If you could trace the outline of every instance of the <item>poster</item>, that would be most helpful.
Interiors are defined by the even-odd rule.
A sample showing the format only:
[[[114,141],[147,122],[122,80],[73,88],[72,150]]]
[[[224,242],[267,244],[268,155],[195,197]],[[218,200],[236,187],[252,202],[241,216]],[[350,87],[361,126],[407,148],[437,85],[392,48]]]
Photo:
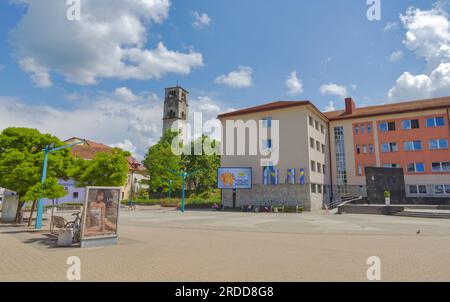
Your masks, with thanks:
[[[111,237],[117,237],[117,228],[120,203],[121,189],[117,188],[87,187],[86,190],[86,198],[83,211],[82,230],[82,239],[89,239]]]
[[[252,189],[252,168],[219,168],[218,173],[218,189]]]

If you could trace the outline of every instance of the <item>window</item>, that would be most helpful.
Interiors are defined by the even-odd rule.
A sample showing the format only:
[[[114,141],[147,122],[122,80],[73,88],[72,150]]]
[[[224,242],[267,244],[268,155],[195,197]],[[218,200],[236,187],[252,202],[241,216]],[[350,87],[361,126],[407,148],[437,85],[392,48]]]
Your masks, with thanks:
[[[363,169],[362,165],[359,164],[358,167],[358,175],[363,175]]]
[[[316,141],[316,150],[320,152],[321,150],[321,143],[318,141]]]
[[[321,194],[322,192],[322,185],[318,184],[320,185],[317,185],[318,193]]]
[[[390,163],[388,164],[384,164],[383,167],[386,168],[400,168],[400,165],[395,163]]]
[[[309,118],[309,124],[310,126],[314,126],[314,121],[312,117],[310,115]]]
[[[79,192],[73,192],[73,199],[78,199],[79,195]]]
[[[311,184],[311,191],[312,193],[316,193],[316,184]]]
[[[322,153],[326,154],[325,153],[325,144],[322,144],[321,148],[322,146]]]
[[[316,169],[316,162],[312,160],[311,163],[311,169],[314,173]]]
[[[372,124],[368,123],[370,124],[367,124],[367,131],[369,135],[372,131]]]
[[[323,165],[322,169],[323,167],[323,174],[326,174],[326,165]]]
[[[396,126],[395,122],[389,122],[388,125],[388,131],[394,131],[396,130]]]
[[[413,186],[409,186],[409,193],[412,194],[418,194],[418,187],[415,185],[411,185]]]
[[[316,130],[319,130],[319,122],[317,121],[315,121],[315,126]]]
[[[382,146],[382,152],[385,153],[396,152],[398,151],[398,147],[397,143],[393,142],[395,143],[383,143]]]
[[[321,126],[321,133],[324,134],[325,132],[325,128],[322,124]]]
[[[448,194],[450,194],[450,185],[445,185],[445,192]]]
[[[425,172],[425,167],[423,163],[410,163],[409,165],[408,163],[407,169],[408,173],[421,173]]]
[[[359,127],[357,124],[355,127],[355,135],[358,135],[359,133]]]
[[[396,130],[396,126],[395,122],[382,122],[384,123],[380,123],[380,132],[394,131]]]
[[[444,117],[435,117],[431,118],[428,118],[427,121],[427,127],[433,128],[434,127],[440,127],[445,126],[445,122]]]
[[[413,120],[406,120],[402,121],[402,128],[405,130],[414,129],[418,129],[419,127],[419,120],[415,119]]]
[[[419,190],[419,193],[422,194],[427,194],[427,187],[424,185],[420,185],[418,186]]]
[[[362,152],[365,154],[367,153],[367,145],[365,144],[363,144]]]
[[[270,117],[266,117],[268,118],[263,118],[263,128],[271,128],[272,126],[272,118]]]
[[[436,163],[432,163],[432,171],[435,172],[450,172],[450,162],[434,162]]]
[[[435,194],[444,194],[444,185],[436,185],[435,184],[434,189]]]
[[[364,135],[365,133],[365,125],[363,125],[365,124],[361,125],[361,134]]]
[[[315,140],[312,138],[310,138],[310,147],[314,149],[315,147]]]
[[[356,147],[356,153],[359,154],[361,153],[361,149],[359,144],[357,144]]]
[[[429,140],[429,149],[431,150],[448,149],[448,140],[446,139],[431,139],[433,140]]]
[[[373,154],[374,151],[373,144],[369,144],[369,153],[372,154]]]
[[[404,143],[404,151],[417,151],[422,150],[422,142],[420,141],[408,141]]]
[[[322,169],[322,165],[319,163],[317,163],[317,172],[320,173],[321,173]]]

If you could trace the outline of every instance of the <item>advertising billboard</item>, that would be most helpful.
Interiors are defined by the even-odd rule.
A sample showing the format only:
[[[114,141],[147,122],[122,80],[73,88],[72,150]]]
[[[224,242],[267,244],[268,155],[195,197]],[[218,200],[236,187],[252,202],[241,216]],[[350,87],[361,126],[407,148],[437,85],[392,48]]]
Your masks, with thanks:
[[[86,187],[86,197],[83,214],[82,225],[82,240],[90,239],[103,238],[117,237],[117,228],[120,203],[121,188]]]
[[[252,168],[218,168],[218,189],[252,189]]]

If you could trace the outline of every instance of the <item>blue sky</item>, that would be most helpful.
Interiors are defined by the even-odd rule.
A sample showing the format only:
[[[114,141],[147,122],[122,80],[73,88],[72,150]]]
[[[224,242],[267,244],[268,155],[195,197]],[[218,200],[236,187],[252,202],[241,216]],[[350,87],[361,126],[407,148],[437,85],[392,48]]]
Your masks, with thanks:
[[[450,94],[450,71],[447,76],[450,58],[446,51],[450,39],[446,1],[435,3],[422,0],[381,0],[381,21],[368,21],[366,14],[369,7],[365,0],[323,0],[309,1],[287,0],[144,0],[98,0],[95,6],[91,0],[81,0],[81,21],[69,21],[65,16],[67,7],[58,0],[24,1],[1,1],[0,7],[0,129],[10,126],[27,126],[53,133],[65,139],[71,136],[78,136],[129,149],[142,156],[149,145],[155,142],[160,134],[162,102],[164,88],[178,83],[190,91],[191,110],[203,111],[209,119],[223,111],[279,100],[312,100],[320,110],[343,107],[344,96],[352,96],[359,105],[373,105],[389,102]],[[286,80],[293,75],[289,86]],[[417,8],[408,12],[409,7]]]

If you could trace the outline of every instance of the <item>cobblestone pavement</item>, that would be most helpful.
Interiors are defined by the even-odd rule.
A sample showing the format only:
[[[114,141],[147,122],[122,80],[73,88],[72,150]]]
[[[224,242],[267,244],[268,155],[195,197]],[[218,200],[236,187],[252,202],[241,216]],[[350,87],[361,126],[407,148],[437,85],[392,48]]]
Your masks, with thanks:
[[[66,281],[67,257],[78,256],[81,261],[81,281],[366,281],[367,257],[376,256],[381,258],[381,281],[450,281],[450,220],[408,218],[366,215],[282,214],[227,213],[206,211],[179,213],[172,210],[153,209],[134,212],[121,211],[119,245],[99,248],[56,248],[54,239],[45,232],[38,232],[25,228],[16,228],[0,224],[0,281]]]

